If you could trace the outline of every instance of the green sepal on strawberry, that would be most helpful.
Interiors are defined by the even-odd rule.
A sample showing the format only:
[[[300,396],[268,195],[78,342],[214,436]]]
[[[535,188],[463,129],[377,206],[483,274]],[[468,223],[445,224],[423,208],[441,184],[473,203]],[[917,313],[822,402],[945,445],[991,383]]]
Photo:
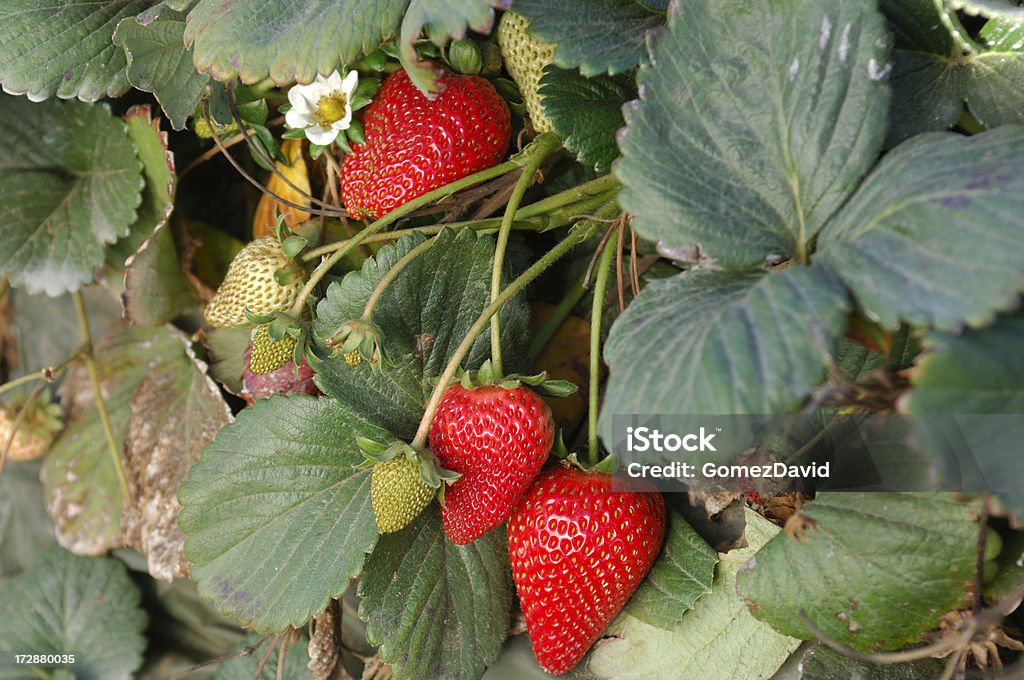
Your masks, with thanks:
[[[571,670],[617,615],[638,586],[658,556],[665,534],[665,509],[663,497],[649,485],[569,466],[556,468],[541,475],[515,509],[508,523],[509,552],[513,575],[534,652],[541,667],[557,676]]]
[[[476,385],[469,374],[446,389],[431,422],[429,435],[430,449],[444,467],[461,474],[462,478],[449,489],[442,510],[442,522],[449,540],[460,545],[471,543],[504,522],[542,468],[554,443],[554,424],[550,409],[537,393],[522,383],[528,379],[544,385],[543,376],[525,379],[510,377],[495,384],[489,367],[486,363],[476,375]]]
[[[361,319],[346,321],[333,335],[325,339],[325,343],[332,351],[331,356],[343,356],[348,364],[353,367],[367,360],[373,369],[378,370],[383,366],[390,363],[383,346],[383,333],[375,324]]]
[[[445,485],[455,482],[459,478],[458,474],[441,467],[435,457],[426,451],[419,451],[404,442],[396,442],[390,445],[384,445],[362,437],[357,437],[357,442],[366,458],[367,464],[372,465],[371,482],[371,503],[379,530],[384,534],[400,531],[417,517],[435,497],[443,498]]]
[[[404,70],[398,70],[386,79],[365,112],[363,120],[365,143],[353,145],[343,162],[340,174],[342,200],[351,217],[375,219],[428,192],[499,163],[507,151],[511,136],[511,121],[508,106],[487,79],[442,71],[437,82],[442,91],[432,99],[421,93]]]

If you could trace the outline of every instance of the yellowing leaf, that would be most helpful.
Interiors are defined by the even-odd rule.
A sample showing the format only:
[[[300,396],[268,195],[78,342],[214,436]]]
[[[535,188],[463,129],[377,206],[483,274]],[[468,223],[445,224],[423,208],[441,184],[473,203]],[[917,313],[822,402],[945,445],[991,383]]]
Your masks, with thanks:
[[[276,174],[272,174],[267,185],[270,192],[295,204],[309,207],[310,185],[307,166],[302,155],[302,140],[288,139],[283,142],[281,148],[283,154],[289,163],[276,162],[276,168],[294,187],[290,185]],[[285,224],[290,228],[310,219],[311,215],[286,204],[265,193],[256,208],[253,223],[253,239],[274,235],[276,213],[285,214]]]

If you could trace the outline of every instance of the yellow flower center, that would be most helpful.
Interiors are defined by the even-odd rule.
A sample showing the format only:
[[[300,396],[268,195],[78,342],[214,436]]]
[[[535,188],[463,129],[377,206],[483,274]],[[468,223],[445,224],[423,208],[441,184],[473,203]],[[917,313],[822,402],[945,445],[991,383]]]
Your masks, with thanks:
[[[323,97],[317,102],[317,110],[313,113],[313,117],[320,126],[325,128],[329,128],[336,122],[344,118],[346,114],[347,104],[347,99],[343,93],[334,93],[331,95]]]

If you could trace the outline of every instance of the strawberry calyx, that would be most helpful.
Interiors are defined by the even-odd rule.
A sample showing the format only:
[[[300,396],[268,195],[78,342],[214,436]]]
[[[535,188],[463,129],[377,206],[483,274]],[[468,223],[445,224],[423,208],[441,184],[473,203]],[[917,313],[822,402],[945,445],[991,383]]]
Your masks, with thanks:
[[[326,345],[332,350],[331,356],[343,356],[346,362],[353,368],[364,361],[368,361],[372,369],[379,370],[383,364],[390,363],[383,345],[384,335],[380,328],[371,322],[360,319],[347,321],[341,325],[337,331],[325,340]]]
[[[477,371],[464,371],[460,369],[451,383],[459,382],[465,389],[470,390],[489,385],[498,385],[504,389],[511,390],[526,385],[539,394],[554,397],[566,397],[576,392],[578,388],[574,383],[564,380],[549,379],[546,371],[534,375],[526,376],[514,374],[508,375],[498,378],[495,374],[491,361],[487,359]]]
[[[389,444],[385,444],[362,436],[356,436],[356,442],[364,456],[363,467],[371,467],[377,464],[390,461],[401,455],[408,460],[418,464],[421,481],[437,491],[439,499],[443,502],[444,484],[451,484],[458,480],[462,474],[443,468],[436,457],[429,450],[417,449],[403,441],[396,441]]]

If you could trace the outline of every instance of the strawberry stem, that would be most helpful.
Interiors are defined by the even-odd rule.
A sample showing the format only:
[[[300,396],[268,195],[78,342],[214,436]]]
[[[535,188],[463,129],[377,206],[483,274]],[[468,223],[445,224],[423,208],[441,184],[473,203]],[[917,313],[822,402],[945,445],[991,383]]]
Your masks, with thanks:
[[[429,192],[404,204],[374,222],[354,237],[346,241],[315,268],[306,284],[300,292],[289,313],[296,317],[301,314],[306,300],[318,284],[337,263],[349,252],[373,235],[412,211],[466,188],[503,175],[522,166],[526,159],[515,157],[506,162],[485,170],[478,172]]]
[[[116,475],[122,496],[122,503],[126,505],[129,501],[129,489],[121,461],[121,452],[115,438],[103,395],[99,376],[94,355],[94,349],[88,320],[81,292],[77,291],[72,295],[78,321],[83,347],[82,353],[93,389],[96,405],[96,409],[103,429],[114,470]]]
[[[49,367],[44,368],[33,373],[25,375],[0,385],[0,395],[6,392],[35,381],[43,381],[44,384],[55,382],[66,367],[73,362],[81,357],[84,350],[85,349],[81,347],[59,364]]]
[[[604,206],[614,199],[619,189],[619,184],[611,174],[578,186],[519,209],[515,214],[513,228],[534,231],[547,231],[567,225],[572,218]],[[483,231],[499,228],[502,221],[496,217],[478,220],[407,228],[368,236],[362,243],[373,243],[394,240],[408,234],[418,232],[428,235],[436,234],[446,227],[456,231],[467,228]],[[304,252],[301,259],[308,262],[347,247],[349,240],[332,243]]]
[[[379,300],[385,290],[403,269],[417,257],[431,247],[434,242],[434,238],[429,238],[411,250],[398,260],[389,270],[379,282],[374,289],[365,306],[361,319],[364,321],[370,321],[373,309]]]
[[[499,295],[481,314],[470,328],[452,356],[432,393],[412,444],[415,449],[425,448],[431,422],[444,393],[477,338],[488,326],[490,318],[500,310],[508,301],[559,259],[565,255],[581,242],[591,237],[597,228],[592,223],[573,228],[566,237],[506,287]]]
[[[611,264],[616,249],[610,243],[606,243],[598,261],[595,276],[591,317],[588,401],[588,450],[587,455],[589,466],[597,465],[599,457],[598,422],[598,405],[600,389],[601,347],[601,337],[603,310]]]
[[[560,141],[555,133],[543,133],[522,151],[521,156],[529,159],[515,185],[506,207],[498,233],[492,267],[491,292],[491,303],[495,301],[500,294],[505,255],[516,212],[535,175],[546,158],[560,146]],[[503,377],[503,370],[500,335],[500,314],[494,314],[490,321],[491,359],[495,380],[500,382]]]

